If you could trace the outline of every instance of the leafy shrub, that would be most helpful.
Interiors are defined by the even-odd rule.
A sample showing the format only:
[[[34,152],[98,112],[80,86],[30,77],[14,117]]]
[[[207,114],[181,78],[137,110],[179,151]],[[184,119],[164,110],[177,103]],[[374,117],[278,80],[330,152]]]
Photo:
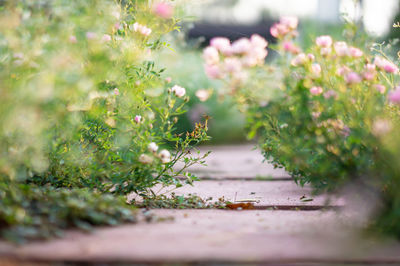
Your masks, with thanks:
[[[362,189],[371,188],[380,194],[384,203],[381,215],[375,221],[380,229],[400,235],[400,209],[398,149],[398,133],[400,118],[400,87],[396,87],[399,71],[397,66],[387,58],[380,45],[367,46],[359,48],[342,41],[335,41],[326,35],[315,38],[315,44],[304,53],[294,41],[298,20],[292,17],[283,17],[280,22],[272,26],[271,32],[279,41],[275,49],[282,55],[272,67],[260,64],[248,64],[248,57],[255,53],[251,40],[244,39],[231,43],[220,38],[212,40],[210,46],[204,50],[206,69],[210,77],[227,80],[230,90],[248,117],[249,136],[253,137],[258,133],[262,150],[265,157],[277,167],[284,167],[299,184],[311,183],[316,191],[334,191],[351,181],[357,180],[362,185]],[[235,68],[230,68],[230,62],[235,62]]]
[[[97,223],[90,217],[81,217],[68,205],[69,198],[81,198],[89,210],[97,199],[111,206],[114,201],[93,192],[124,194],[131,192],[145,193],[156,183],[181,185],[177,175],[185,175],[189,184],[195,177],[184,172],[187,167],[203,159],[190,155],[189,149],[207,138],[207,124],[198,124],[192,133],[174,134],[175,118],[184,112],[184,105],[189,99],[185,94],[185,89],[175,84],[168,84],[162,76],[165,69],[158,67],[152,57],[152,52],[169,45],[162,40],[163,35],[178,28],[173,17],[173,6],[166,3],[153,3],[146,1],[78,0],[20,1],[3,1],[0,5],[0,94],[0,175],[1,193],[5,197],[11,193],[19,196],[6,201],[2,207],[5,211],[8,204],[17,206],[26,200],[25,212],[26,218],[46,215],[59,217],[53,225],[63,228],[62,221],[69,225],[82,220]],[[116,215],[119,221],[126,220],[120,214],[93,207],[96,216],[102,212],[111,219]],[[26,220],[8,219],[3,211],[2,216],[8,225],[17,224],[27,225]],[[58,209],[44,203],[48,198],[65,207]],[[181,159],[184,163],[180,170],[173,166]],[[115,201],[116,206],[126,207],[124,202]],[[16,209],[10,206],[11,217],[15,216]],[[42,213],[43,209],[50,209],[49,213]],[[173,152],[169,143],[175,143]],[[32,210],[33,206],[38,206],[39,210]],[[101,223],[108,223],[106,217]],[[66,197],[63,193],[72,193]]]

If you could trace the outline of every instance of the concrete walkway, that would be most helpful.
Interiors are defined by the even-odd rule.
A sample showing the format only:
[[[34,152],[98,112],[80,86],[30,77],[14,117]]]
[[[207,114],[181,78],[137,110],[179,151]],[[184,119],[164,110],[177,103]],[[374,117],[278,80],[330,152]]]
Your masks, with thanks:
[[[196,183],[194,187],[187,186],[174,191],[179,195],[195,193],[202,197],[224,198],[230,201],[248,199],[257,200],[255,210],[217,210],[213,209],[195,210],[152,210],[151,212],[161,220],[150,223],[142,222],[110,228],[100,228],[89,234],[71,230],[63,239],[28,244],[20,247],[16,247],[4,242],[0,243],[0,254],[5,258],[46,263],[60,262],[105,263],[115,264],[124,263],[133,264],[149,263],[153,264],[176,263],[195,263],[282,264],[288,265],[312,263],[334,265],[343,263],[362,264],[366,263],[378,265],[400,263],[400,246],[398,242],[387,240],[385,242],[363,236],[358,229],[365,223],[369,208],[359,202],[355,202],[347,197],[312,196],[309,187],[299,188],[282,169],[275,170],[270,165],[261,163],[263,159],[259,152],[252,150],[253,145],[229,146],[205,147],[203,151],[210,150],[214,151],[208,159],[208,167],[193,167],[192,171],[196,173],[204,179]],[[332,208],[323,208],[326,203]]]

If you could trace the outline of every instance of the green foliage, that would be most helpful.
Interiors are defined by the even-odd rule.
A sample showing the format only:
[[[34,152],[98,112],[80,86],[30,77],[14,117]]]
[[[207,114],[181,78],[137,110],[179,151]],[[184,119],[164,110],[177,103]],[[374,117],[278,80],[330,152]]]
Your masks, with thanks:
[[[0,230],[1,236],[14,242],[22,243],[27,240],[36,239],[44,239],[56,236],[62,236],[63,230],[75,227],[86,231],[91,230],[94,225],[115,225],[122,222],[135,222],[136,217],[133,207],[127,206],[123,197],[116,197],[110,194],[102,194],[83,189],[56,189],[49,187],[41,187],[23,184],[14,185],[10,186],[2,183],[0,193]]]
[[[1,196],[14,195],[9,201],[2,202],[0,219],[6,221],[3,228],[20,236],[29,238],[31,228],[37,230],[31,235],[40,236],[54,235],[57,230],[73,226],[84,227],[88,224],[112,224],[128,220],[124,203],[111,198],[108,193],[123,195],[131,192],[145,193],[156,184],[181,186],[178,175],[186,175],[190,184],[196,177],[184,173],[187,167],[204,159],[193,156],[188,151],[207,138],[207,122],[197,125],[192,133],[184,135],[175,133],[176,117],[185,112],[185,105],[189,100],[184,89],[167,84],[163,76],[164,68],[157,65],[151,54],[169,45],[163,40],[163,35],[178,28],[177,24],[178,19],[157,14],[150,1],[74,0],[54,0],[34,1],[2,1],[0,12],[0,190]],[[80,214],[70,204],[79,204],[78,209],[84,213]],[[175,143],[174,150],[169,151],[170,143]],[[26,214],[23,219],[18,218],[21,212]],[[176,166],[178,160],[182,162],[181,167]],[[43,222],[43,226],[36,225],[39,220]],[[115,212],[109,210],[114,203]]]
[[[274,25],[271,31],[278,39],[278,44],[274,48],[281,56],[270,66],[261,65],[241,69],[250,77],[240,82],[235,81],[235,76],[244,76],[241,72],[225,77],[235,99],[246,114],[248,121],[248,134],[250,138],[259,137],[260,146],[266,159],[277,167],[284,167],[300,186],[310,182],[315,192],[336,191],[351,182],[359,185],[358,189],[375,191],[383,203],[375,218],[371,222],[377,230],[400,237],[400,153],[400,134],[400,103],[399,68],[387,56],[382,45],[365,43],[357,49],[356,44],[359,39],[354,25],[346,26],[346,36],[350,42],[332,40],[331,36],[322,36],[313,41],[313,45],[303,52],[295,42],[297,18],[282,18],[279,25]]]
[[[136,204],[136,206],[145,208],[154,209],[160,208],[179,209],[216,209],[214,208],[221,209],[226,209],[226,204],[230,204],[222,198],[218,199],[218,201],[213,202],[211,197],[203,200],[200,196],[190,194],[186,196],[178,196],[174,193],[171,193],[171,196],[169,197],[165,195],[160,195],[148,197],[144,197],[142,202]]]

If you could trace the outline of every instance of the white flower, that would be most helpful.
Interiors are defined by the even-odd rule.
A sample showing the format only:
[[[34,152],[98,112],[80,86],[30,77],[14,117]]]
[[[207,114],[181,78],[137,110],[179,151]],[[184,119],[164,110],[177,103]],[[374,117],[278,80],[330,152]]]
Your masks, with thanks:
[[[149,151],[154,153],[157,152],[158,148],[157,144],[153,142],[152,142],[148,145],[148,149]]]
[[[185,88],[181,87],[177,85],[173,86],[171,90],[175,95],[175,96],[179,97],[179,98],[184,96],[186,92]]]
[[[171,160],[171,155],[169,151],[165,149],[164,149],[160,151],[159,156],[163,164],[164,163],[169,163]]]
[[[139,157],[139,162],[143,164],[151,164],[153,162],[153,158],[145,154],[141,154]]]

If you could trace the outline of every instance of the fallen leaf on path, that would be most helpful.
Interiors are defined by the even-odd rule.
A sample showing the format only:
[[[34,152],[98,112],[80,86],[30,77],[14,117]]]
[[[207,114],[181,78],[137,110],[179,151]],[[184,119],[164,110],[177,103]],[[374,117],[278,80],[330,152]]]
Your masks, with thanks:
[[[233,210],[243,209],[247,209],[247,210],[251,209],[255,209],[254,206],[254,204],[252,203],[246,202],[248,203],[235,203],[227,204],[226,207]]]

